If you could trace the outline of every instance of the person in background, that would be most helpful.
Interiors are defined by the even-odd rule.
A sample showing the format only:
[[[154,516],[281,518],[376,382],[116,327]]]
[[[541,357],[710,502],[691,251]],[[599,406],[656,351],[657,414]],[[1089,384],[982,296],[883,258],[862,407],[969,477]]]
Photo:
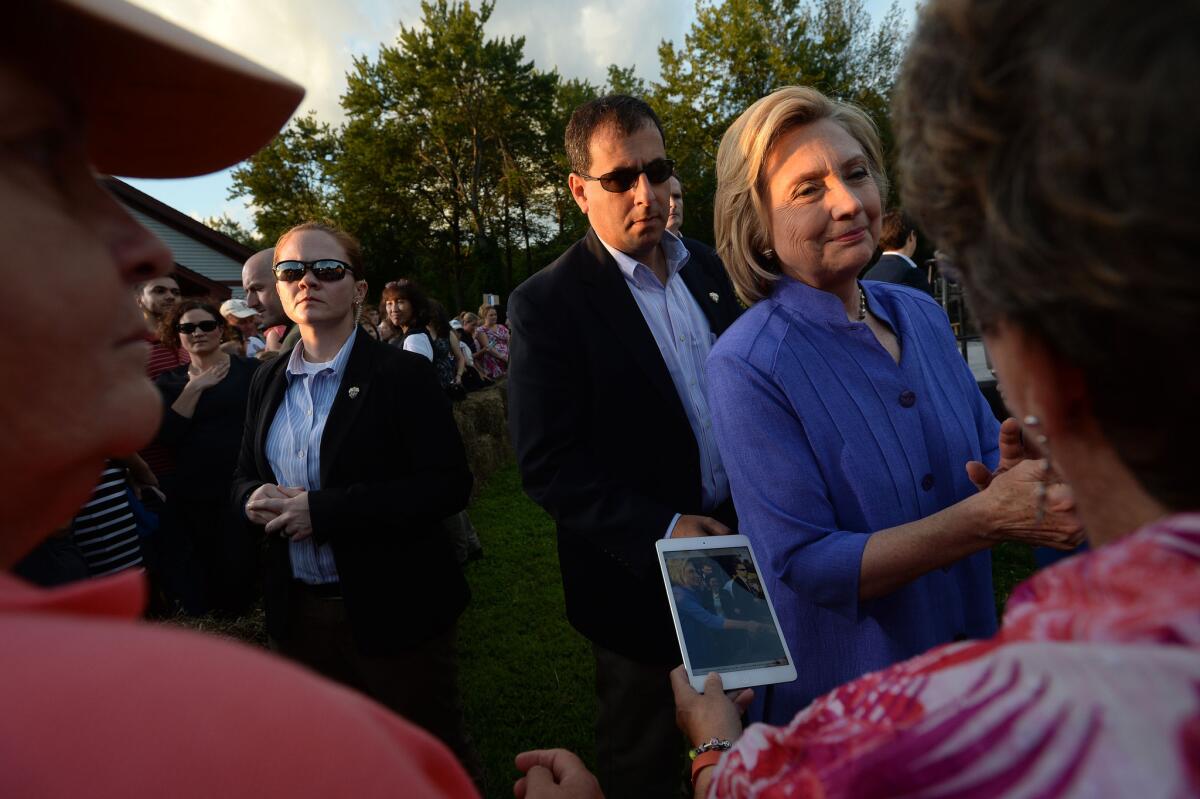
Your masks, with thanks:
[[[596,742],[598,767],[609,798],[673,795],[679,789],[679,741],[668,674],[680,655],[654,547],[660,538],[725,534],[737,525],[704,394],[704,358],[713,342],[740,313],[722,266],[664,230],[672,163],[666,156],[661,125],[651,106],[628,95],[612,95],[582,104],[572,112],[564,142],[572,171],[566,178],[574,200],[588,219],[589,230],[553,263],[517,287],[508,300],[508,319],[513,331],[508,387],[509,428],[526,492],[555,519],[568,620],[591,641],[596,664],[598,708]]]
[[[263,331],[264,347],[256,355],[261,360],[268,359],[292,348],[299,337],[299,332],[284,313],[278,296],[275,290],[272,268],[274,248],[266,248],[252,255],[243,266],[242,279],[246,305],[260,315],[260,325]]]
[[[0,460],[9,466],[0,485],[0,592],[0,740],[5,741],[0,797],[220,796],[235,799],[279,795],[380,797],[396,795],[474,797],[471,783],[445,746],[367,699],[247,646],[195,632],[138,622],[145,599],[145,576],[135,568],[54,591],[31,586],[6,570],[54,530],[63,528],[92,494],[109,458],[136,452],[157,430],[162,399],[145,375],[145,324],[131,297],[134,285],[167,276],[172,254],[96,182],[96,173],[163,179],[205,174],[239,163],[274,136],[296,108],[303,90],[255,65],[121,0],[47,0],[21,7],[0,30],[0,229],[10,256],[2,267],[7,289],[23,299],[0,314],[0,364],[13,391],[0,392],[0,415],[8,427],[0,442]],[[71,308],[72,325],[61,324],[63,306]]]
[[[228,342],[222,347],[228,352],[249,358],[256,357],[258,353],[264,349],[265,341],[259,334],[258,312],[248,307],[244,300],[236,299],[224,301],[220,308],[220,313],[231,330],[235,330],[241,335],[234,352],[227,348]]]
[[[906,285],[932,296],[933,290],[924,271],[913,259],[919,244],[918,231],[914,222],[903,210],[892,210],[883,217],[879,245],[883,250],[879,260],[864,273],[863,280],[875,280]]]
[[[683,221],[684,202],[681,182],[677,175],[673,174],[669,180],[670,191],[668,203],[668,211],[666,229],[678,237],[682,237],[681,229]]]
[[[462,378],[463,387],[468,392],[476,391],[491,385],[491,381],[485,380],[474,363],[473,336],[466,331],[462,321],[458,317],[449,321],[451,329],[455,332],[458,344],[465,366]]]
[[[386,283],[382,293],[380,310],[385,315],[393,336],[385,340],[394,346],[422,355],[432,362],[434,355],[431,338],[427,330],[429,310],[427,297],[414,280],[402,279]]]
[[[443,739],[478,780],[482,769],[465,728],[457,685],[456,626],[471,594],[439,521],[466,508],[473,480],[454,416],[427,357],[378,343],[358,330],[357,322],[367,291],[360,244],[345,231],[321,222],[307,222],[286,231],[276,243],[274,269],[283,309],[301,330],[301,340],[286,358],[278,358],[258,372],[253,383],[232,496],[236,508],[267,540],[266,623],[272,649],[360,691]]]
[[[499,323],[497,310],[494,306],[484,305],[479,309],[478,326],[474,332],[476,347],[474,360],[480,372],[485,378],[494,381],[504,376],[508,366],[508,352],[509,331],[507,327]]]
[[[176,467],[165,486],[167,501],[159,532],[164,550],[168,595],[182,603],[185,612],[198,616],[211,611],[224,616],[240,616],[253,601],[258,545],[234,520],[228,502],[233,472],[239,454],[251,379],[260,361],[230,354],[221,347],[222,315],[211,304],[189,299],[176,306],[164,320],[160,335],[164,342],[187,350],[191,364],[162,374],[155,381],[164,399],[163,421],[156,440],[171,451]]]
[[[466,369],[466,363],[459,346],[457,334],[450,326],[445,307],[437,300],[429,300],[427,305],[428,309],[428,322],[426,331],[430,340],[433,353],[433,361],[440,383],[450,398],[456,400],[465,398],[465,390],[463,384],[463,376]]]

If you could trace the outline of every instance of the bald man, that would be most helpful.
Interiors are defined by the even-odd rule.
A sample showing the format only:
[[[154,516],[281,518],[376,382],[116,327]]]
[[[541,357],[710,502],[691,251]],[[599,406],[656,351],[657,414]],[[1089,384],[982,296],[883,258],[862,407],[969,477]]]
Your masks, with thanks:
[[[266,346],[257,356],[261,359],[273,357],[280,352],[289,350],[299,338],[299,330],[284,313],[275,285],[276,281],[272,270],[274,248],[267,248],[254,254],[245,262],[242,272],[242,280],[247,306],[261,314]]]

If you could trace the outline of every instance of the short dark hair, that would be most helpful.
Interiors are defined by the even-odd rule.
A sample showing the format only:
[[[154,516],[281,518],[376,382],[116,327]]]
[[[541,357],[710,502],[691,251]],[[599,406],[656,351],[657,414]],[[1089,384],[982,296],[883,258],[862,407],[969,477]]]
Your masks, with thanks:
[[[1004,4],[979,0],[931,0],[925,4],[897,86],[896,119],[905,204],[956,265],[971,306],[984,329],[1004,322],[1037,340],[1084,375],[1092,412],[1107,440],[1148,493],[1171,510],[1194,508],[1200,498],[1193,462],[1200,443],[1195,397],[1200,396],[1200,351],[1191,343],[1200,324],[1200,288],[1195,263],[1200,244],[1200,205],[1194,179],[1200,168],[1195,110],[1200,104],[1200,82],[1184,77],[1200,73],[1200,51],[1195,42],[1200,10],[1196,3],[1131,4],[1123,0],[1010,0]]]
[[[591,167],[590,146],[591,139],[597,130],[607,125],[614,125],[624,136],[630,136],[648,125],[652,125],[666,141],[660,121],[650,106],[642,100],[626,95],[614,94],[591,100],[580,105],[573,112],[567,126],[565,136],[565,148],[573,173],[586,174]]]
[[[181,344],[178,331],[176,327],[183,315],[193,310],[201,310],[209,314],[218,324],[218,328],[223,340],[227,338],[228,327],[215,304],[205,300],[184,300],[171,308],[163,316],[158,329],[159,338],[162,345],[173,350],[180,350]]]
[[[904,211],[897,209],[889,212],[883,217],[879,243],[883,250],[898,250],[905,246],[911,234],[917,232],[915,221]]]

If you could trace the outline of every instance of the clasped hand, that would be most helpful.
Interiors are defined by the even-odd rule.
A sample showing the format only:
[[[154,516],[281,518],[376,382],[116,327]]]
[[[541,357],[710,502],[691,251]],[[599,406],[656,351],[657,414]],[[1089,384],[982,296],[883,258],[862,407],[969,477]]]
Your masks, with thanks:
[[[980,462],[969,462],[966,468],[969,477],[987,500],[989,528],[991,538],[1067,550],[1075,548],[1084,540],[1085,534],[1081,523],[1076,514],[1073,494],[1055,473],[1046,469],[1043,454],[1023,439],[1021,425],[1010,417],[1001,426],[999,438],[1000,461],[996,470],[992,471]],[[1046,492],[1039,501],[1038,493]]]
[[[264,525],[268,533],[278,533],[295,541],[304,540],[312,535],[312,529],[307,490],[301,488],[287,487],[270,484],[262,484],[250,496],[245,507],[247,518],[255,524]]]

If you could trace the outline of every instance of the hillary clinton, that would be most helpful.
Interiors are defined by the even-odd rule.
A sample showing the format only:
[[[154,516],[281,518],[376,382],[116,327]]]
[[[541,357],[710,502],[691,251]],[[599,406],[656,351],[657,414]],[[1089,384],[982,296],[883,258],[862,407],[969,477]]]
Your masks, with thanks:
[[[1059,489],[1038,500],[1042,463],[1024,450],[1016,422],[997,423],[958,350],[943,310],[929,297],[904,286],[856,279],[876,251],[886,179],[876,129],[862,111],[804,87],[787,87],[754,103],[729,128],[719,148],[715,224],[718,248],[740,297],[750,308],[716,344],[706,364],[715,430],[742,527],[758,551],[800,677],[759,696],[755,715],[769,722],[785,722],[815,697],[848,680],[958,638],[990,636],[996,629],[989,548],[1003,539],[1070,547],[1082,537],[1067,493]]]

